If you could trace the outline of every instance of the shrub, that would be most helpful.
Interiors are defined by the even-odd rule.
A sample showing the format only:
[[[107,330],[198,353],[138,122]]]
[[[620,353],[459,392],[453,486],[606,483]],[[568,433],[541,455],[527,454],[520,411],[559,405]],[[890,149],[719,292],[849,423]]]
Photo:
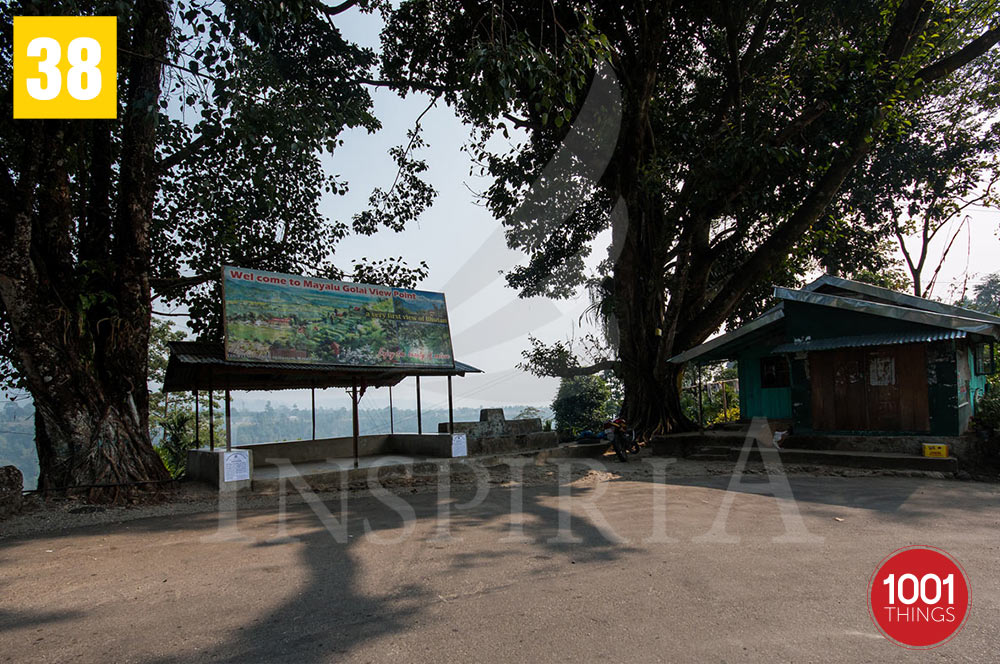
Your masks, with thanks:
[[[555,417],[557,430],[562,433],[576,435],[585,430],[599,430],[607,419],[613,415],[611,397],[611,392],[606,382],[601,376],[594,375],[562,379],[552,407]]]
[[[1000,434],[1000,376],[993,376],[988,380],[986,392],[979,400],[976,405],[976,413],[972,420],[975,429],[989,432],[994,436]]]

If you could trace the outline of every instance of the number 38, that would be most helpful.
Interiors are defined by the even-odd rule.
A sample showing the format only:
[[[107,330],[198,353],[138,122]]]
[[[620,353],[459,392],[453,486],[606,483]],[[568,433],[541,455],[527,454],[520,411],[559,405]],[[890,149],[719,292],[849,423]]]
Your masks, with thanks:
[[[100,94],[102,83],[101,71],[97,67],[101,59],[101,47],[97,40],[87,37],[80,37],[70,41],[67,51],[67,59],[70,65],[66,78],[67,93],[74,99],[82,101],[92,100]],[[57,66],[62,56],[60,43],[51,37],[39,37],[30,41],[27,47],[27,56],[32,57],[45,57],[38,65],[38,72],[44,76],[44,86],[42,78],[28,78],[26,82],[28,94],[39,101],[47,101],[55,98],[59,95],[62,85],[62,73]]]

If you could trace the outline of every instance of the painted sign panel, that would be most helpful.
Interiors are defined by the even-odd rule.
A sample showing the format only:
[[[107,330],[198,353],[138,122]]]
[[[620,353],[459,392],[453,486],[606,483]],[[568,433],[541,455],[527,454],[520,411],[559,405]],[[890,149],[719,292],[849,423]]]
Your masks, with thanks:
[[[226,360],[356,366],[428,367],[453,367],[454,361],[444,293],[440,293],[345,282],[228,267],[222,268]]]

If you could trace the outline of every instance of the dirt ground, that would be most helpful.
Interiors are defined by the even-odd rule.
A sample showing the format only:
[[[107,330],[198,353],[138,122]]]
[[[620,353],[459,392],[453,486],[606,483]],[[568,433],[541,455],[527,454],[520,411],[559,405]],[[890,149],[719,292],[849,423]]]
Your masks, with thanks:
[[[188,487],[167,504],[101,509],[75,503],[51,504],[0,525],[0,662],[422,662],[447,663],[527,661],[753,662],[996,662],[1000,600],[1000,485],[950,479],[822,468],[785,468],[804,532],[792,538],[784,514],[772,496],[758,492],[763,467],[750,468],[743,484],[730,491],[732,464],[681,461],[657,468],[647,461],[529,465],[518,482],[516,467],[495,463],[481,477],[457,467],[443,496],[436,476],[381,477],[389,493],[360,486],[316,496],[252,496],[224,505],[205,489]],[[868,579],[883,557],[910,543],[942,547],[962,562],[972,586],[972,612],[959,636],[932,651],[909,651],[883,639],[871,622],[866,603]]]
[[[29,493],[21,513],[0,522],[0,539],[23,536],[86,526],[120,523],[151,517],[215,512],[219,507],[219,498],[215,490],[207,485],[185,482],[176,491],[163,494],[162,500],[149,503],[114,506],[89,505],[81,498],[50,497],[46,500]],[[649,462],[657,458],[651,455],[649,449],[644,449],[627,464],[619,463],[612,454],[593,460],[603,466],[603,471],[577,467],[571,471],[573,481],[605,481],[611,477],[648,482],[653,477],[654,467]],[[788,464],[780,471],[789,476],[863,477],[923,477],[933,479],[951,479],[935,472],[855,469],[828,466]],[[659,470],[667,478],[730,476],[734,470],[734,463],[729,461],[708,461],[677,458]],[[398,476],[381,474],[378,480],[380,485],[402,495],[437,491],[438,475]],[[560,482],[558,461],[570,461],[562,459],[544,463],[529,463],[521,470],[519,485],[534,486]],[[238,509],[274,508],[277,498],[272,492],[238,497]],[[512,469],[503,462],[486,466],[491,486],[510,486]],[[451,472],[451,482],[456,486],[476,484],[477,475],[460,466]],[[351,496],[370,493],[367,482],[354,482],[345,488]],[[342,490],[317,489],[315,494],[324,500],[338,500]],[[743,470],[748,475],[765,474],[764,464],[751,462]],[[287,500],[289,504],[300,504],[305,500],[293,490]]]

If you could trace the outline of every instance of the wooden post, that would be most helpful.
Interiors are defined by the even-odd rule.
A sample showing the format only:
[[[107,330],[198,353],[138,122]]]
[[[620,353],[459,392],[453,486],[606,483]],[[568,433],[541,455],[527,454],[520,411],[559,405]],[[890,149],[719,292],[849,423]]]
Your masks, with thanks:
[[[728,407],[726,391],[726,383],[723,381],[721,384],[722,390],[722,394],[724,410],[724,420],[728,423]]]
[[[704,428],[703,417],[702,390],[702,369],[701,364],[697,364],[697,384],[698,406],[698,412],[699,426],[702,430]]]
[[[420,378],[419,374],[416,378],[416,389],[417,405],[416,403],[417,414],[418,434],[422,434],[421,404]]]
[[[388,388],[389,392],[389,404],[390,426],[390,434],[394,433],[393,405],[392,396],[392,388],[391,384]]]
[[[449,434],[453,434],[454,432],[453,400],[452,377],[450,374],[447,378],[448,388],[448,397],[449,419]]]
[[[352,403],[353,437],[354,468],[359,468],[359,427],[358,404],[358,394],[357,379],[353,379]]]
[[[315,401],[315,387],[311,387],[311,397],[312,419],[312,440],[315,441],[316,439],[316,424]]]
[[[209,400],[210,435],[210,450],[214,451],[215,444],[214,423],[214,404],[213,393],[211,386],[208,392]]]
[[[225,390],[225,398],[226,402],[225,407],[225,417],[226,439],[226,452],[231,451],[231,443],[232,439],[231,432],[231,422],[230,391],[228,387]]]
[[[195,438],[196,448],[200,448],[200,437],[199,414],[199,393],[197,389],[194,391],[195,401]]]

